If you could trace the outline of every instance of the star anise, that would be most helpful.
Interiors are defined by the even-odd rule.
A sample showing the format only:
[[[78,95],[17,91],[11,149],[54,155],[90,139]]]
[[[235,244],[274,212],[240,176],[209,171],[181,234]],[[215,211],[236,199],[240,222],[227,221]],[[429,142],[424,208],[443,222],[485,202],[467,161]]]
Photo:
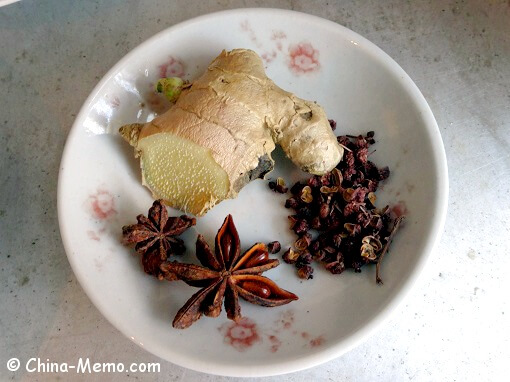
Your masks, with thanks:
[[[185,251],[184,242],[176,236],[180,235],[190,227],[196,224],[196,219],[185,215],[178,217],[169,217],[166,207],[162,200],[155,200],[148,213],[148,218],[141,214],[136,217],[139,224],[127,225],[122,228],[123,234],[123,242],[126,244],[135,244],[136,251],[141,255],[143,268],[146,273],[156,276],[162,281],[163,275],[160,269],[160,265],[172,254],[177,255],[182,255]],[[171,275],[166,275],[167,280],[171,278]]]
[[[262,243],[255,244],[242,255],[240,255],[240,240],[231,215],[228,215],[215,238],[215,252],[212,251],[202,235],[198,236],[196,244],[196,254],[198,259],[203,266],[173,262],[165,262],[160,267],[163,273],[184,281],[189,285],[202,288],[194,294],[178,312],[173,321],[173,327],[182,329],[187,328],[204,314],[210,317],[217,317],[220,313],[223,299],[228,318],[237,321],[241,318],[240,297],[253,304],[270,307],[283,305],[299,298],[295,295],[281,288],[273,281],[260,274],[279,265],[279,261],[275,259],[270,259],[266,245]]]

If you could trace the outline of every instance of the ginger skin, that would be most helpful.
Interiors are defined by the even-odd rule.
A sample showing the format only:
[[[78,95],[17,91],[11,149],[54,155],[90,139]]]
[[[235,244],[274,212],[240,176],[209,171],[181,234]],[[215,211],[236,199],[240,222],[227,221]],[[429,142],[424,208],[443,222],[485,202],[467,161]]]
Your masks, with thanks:
[[[201,216],[218,202],[227,198],[234,198],[244,185],[255,178],[262,177],[274,167],[271,153],[275,148],[275,143],[280,145],[288,157],[302,170],[314,174],[321,175],[333,169],[341,159],[343,151],[331,129],[324,110],[314,102],[303,100],[277,86],[265,74],[262,61],[254,51],[242,49],[236,49],[229,52],[223,51],[209,66],[205,73],[193,82],[184,86],[177,81],[180,93],[177,98],[171,88],[164,91],[177,99],[174,105],[166,112],[147,124],[132,124],[121,127],[120,133],[135,149],[135,154],[140,157],[144,184],[152,191],[155,197],[165,199],[172,207]],[[166,143],[158,143],[154,135],[165,137]],[[187,152],[195,153],[188,159],[179,160]],[[180,180],[185,177],[196,177],[197,185],[192,179]],[[172,160],[161,157],[167,155],[167,150]],[[172,168],[161,168],[163,163]],[[173,152],[178,146],[181,151]],[[200,173],[197,178],[193,171]]]

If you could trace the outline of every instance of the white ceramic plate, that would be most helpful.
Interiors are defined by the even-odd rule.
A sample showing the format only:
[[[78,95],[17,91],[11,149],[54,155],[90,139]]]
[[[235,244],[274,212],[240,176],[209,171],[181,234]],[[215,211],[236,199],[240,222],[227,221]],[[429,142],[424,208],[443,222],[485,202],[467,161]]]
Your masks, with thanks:
[[[0,7],[8,5],[16,2],[20,0],[0,0]]]
[[[295,12],[271,9],[241,9],[207,15],[179,24],[156,35],[135,49],[114,66],[100,82],[85,103],[74,124],[65,147],[60,173],[58,203],[61,234],[70,263],[86,293],[106,318],[123,333],[145,349],[173,363],[208,373],[237,376],[258,376],[279,374],[307,368],[337,357],[359,343],[387,318],[411,287],[440,236],[446,213],[448,184],[445,154],[438,128],[430,109],[414,83],[394,61],[377,47],[359,35],[330,21]],[[147,121],[168,106],[150,91],[158,76],[183,76],[188,79],[196,77],[221,50],[239,47],[254,49],[264,58],[268,74],[280,86],[302,97],[318,101],[338,124],[337,133],[355,134],[375,130],[377,143],[372,158],[377,164],[390,166],[392,174],[379,195],[378,203],[399,203],[407,208],[408,217],[383,264],[384,286],[375,285],[375,267],[365,267],[360,275],[349,271],[335,277],[317,265],[314,280],[299,281],[293,267],[283,264],[265,274],[300,297],[299,301],[277,308],[262,308],[242,301],[242,313],[247,319],[240,325],[232,324],[223,313],[218,319],[203,318],[186,330],[174,330],[170,324],[176,312],[196,290],[181,283],[160,282],[143,273],[134,251],[121,245],[121,226],[134,222],[137,214],[146,213],[152,202],[149,191],[141,186],[138,165],[131,148],[116,132],[125,123]],[[223,202],[198,221],[197,226],[183,235],[192,254],[197,231],[203,233],[210,242],[227,214],[233,215],[244,249],[256,242],[281,241],[285,249],[295,239],[289,230],[283,196],[269,191],[266,181],[259,180],[245,187],[237,199]],[[306,177],[277,153],[277,168],[272,177],[282,175],[288,182]],[[183,259],[191,261],[191,254]]]

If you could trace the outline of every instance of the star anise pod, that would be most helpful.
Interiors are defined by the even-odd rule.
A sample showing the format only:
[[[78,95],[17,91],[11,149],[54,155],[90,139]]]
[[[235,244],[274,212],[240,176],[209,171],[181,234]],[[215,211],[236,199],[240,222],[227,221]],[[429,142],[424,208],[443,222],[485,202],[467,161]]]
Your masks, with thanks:
[[[136,217],[139,224],[127,225],[122,228],[123,234],[123,243],[130,245],[135,244],[135,249],[142,257],[142,264],[145,272],[155,276],[162,280],[163,276],[159,266],[172,254],[177,255],[182,255],[185,251],[184,242],[176,236],[180,235],[190,227],[196,224],[196,219],[185,215],[178,217],[169,217],[166,207],[162,200],[155,200],[148,213],[148,218],[141,214]],[[171,278],[171,275],[166,275],[167,280]]]
[[[212,251],[202,235],[198,236],[196,244],[196,254],[198,259],[203,266],[174,262],[165,262],[160,267],[163,272],[184,281],[189,285],[202,288],[194,294],[178,312],[173,321],[173,327],[182,329],[187,328],[204,314],[210,317],[217,317],[220,313],[223,299],[228,318],[237,321],[241,318],[241,309],[239,303],[239,297],[254,304],[270,307],[283,305],[298,299],[296,295],[281,288],[273,281],[260,274],[279,265],[279,261],[275,259],[270,259],[266,245],[262,243],[255,244],[242,255],[240,255],[240,240],[231,215],[228,215],[215,238],[215,252]]]

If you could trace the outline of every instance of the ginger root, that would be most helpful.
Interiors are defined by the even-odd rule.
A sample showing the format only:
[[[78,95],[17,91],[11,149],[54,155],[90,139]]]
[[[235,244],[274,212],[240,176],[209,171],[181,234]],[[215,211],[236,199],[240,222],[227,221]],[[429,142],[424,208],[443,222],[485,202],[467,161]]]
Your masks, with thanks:
[[[162,83],[165,87],[158,90],[168,95],[176,102],[168,111],[145,124],[130,124],[120,128],[120,133],[135,149],[135,155],[140,157],[143,182],[152,192],[155,198],[163,199],[173,207],[199,216],[204,214],[217,203],[227,198],[233,198],[251,180],[262,177],[273,169],[274,163],[270,153],[275,149],[275,143],[280,145],[289,158],[304,171],[314,174],[321,175],[333,169],[341,159],[343,151],[331,129],[324,110],[314,102],[303,100],[277,86],[265,74],[262,61],[254,51],[242,49],[236,49],[229,52],[223,51],[209,66],[205,73],[191,84],[184,83],[174,79]],[[177,92],[172,87],[175,83]]]

